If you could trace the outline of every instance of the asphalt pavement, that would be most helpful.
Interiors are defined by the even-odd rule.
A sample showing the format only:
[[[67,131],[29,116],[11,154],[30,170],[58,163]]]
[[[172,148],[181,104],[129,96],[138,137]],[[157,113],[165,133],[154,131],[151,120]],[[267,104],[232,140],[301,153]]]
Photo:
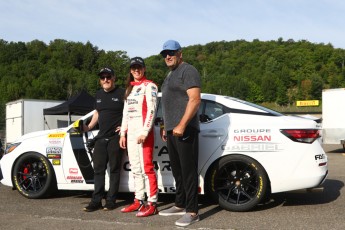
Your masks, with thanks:
[[[301,191],[273,194],[270,201],[266,204],[258,206],[253,210],[248,212],[231,212],[223,210],[203,196],[200,196],[199,204],[201,220],[197,223],[189,226],[184,229],[266,229],[340,229],[345,229],[345,199],[344,195],[345,191],[344,185],[345,181],[345,155],[341,145],[323,145],[329,160],[329,173],[328,177],[323,185],[323,189],[318,189],[311,192]],[[81,229],[85,230],[92,229],[119,229],[123,230],[140,229],[183,229],[173,226],[178,217],[164,217],[157,215],[145,218],[137,218],[134,213],[121,214],[120,209],[131,202],[133,198],[133,194],[121,194],[118,201],[118,208],[112,211],[99,211],[88,213],[81,210],[90,201],[91,193],[87,192],[63,191],[58,193],[53,197],[45,199],[28,199],[22,196],[15,190],[0,184],[0,229],[47,229],[51,230],[60,229]],[[160,195],[158,205],[160,210],[170,207],[173,203],[174,195]]]

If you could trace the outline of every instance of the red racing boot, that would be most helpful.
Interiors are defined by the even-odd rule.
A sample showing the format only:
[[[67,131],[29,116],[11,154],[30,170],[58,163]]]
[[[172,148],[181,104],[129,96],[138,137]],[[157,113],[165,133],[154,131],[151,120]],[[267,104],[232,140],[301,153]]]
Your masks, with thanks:
[[[129,212],[140,211],[146,208],[145,207],[143,200],[142,202],[142,200],[134,199],[134,202],[128,206],[124,208],[121,209],[121,212],[125,213]]]
[[[149,203],[144,207],[144,209],[139,211],[136,215],[138,217],[145,217],[153,215],[158,214],[158,209],[157,211],[156,203],[151,202],[147,202]]]

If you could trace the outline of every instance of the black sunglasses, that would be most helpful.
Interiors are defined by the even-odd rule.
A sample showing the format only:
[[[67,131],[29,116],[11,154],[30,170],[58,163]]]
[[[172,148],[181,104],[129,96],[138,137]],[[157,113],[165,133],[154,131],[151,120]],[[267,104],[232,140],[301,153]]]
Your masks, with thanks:
[[[179,50],[166,50],[161,53],[161,54],[163,58],[166,58],[168,54],[170,56],[175,56],[178,51]]]
[[[102,80],[106,79],[111,80],[112,76],[108,75],[104,76],[100,76],[101,81]]]

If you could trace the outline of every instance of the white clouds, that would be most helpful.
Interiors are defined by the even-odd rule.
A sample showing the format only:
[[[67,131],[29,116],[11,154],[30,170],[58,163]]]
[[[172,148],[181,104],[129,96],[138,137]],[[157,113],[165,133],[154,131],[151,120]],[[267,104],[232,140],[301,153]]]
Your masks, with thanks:
[[[345,7],[345,2],[338,0],[303,1],[293,0],[278,1],[274,0],[246,0],[242,1],[232,0],[201,0],[197,1],[187,0],[164,1],[158,0],[143,1],[139,0],[124,1],[116,0],[38,0],[34,1],[24,0],[15,0],[11,1],[0,1],[0,38],[9,41],[22,41],[26,42],[37,39],[48,43],[56,38],[85,43],[89,41],[100,49],[128,51],[129,56],[141,56],[145,57],[159,53],[163,42],[169,39],[179,40],[182,46],[192,45],[224,40],[228,41],[240,39],[251,40],[255,39],[264,40],[277,40],[280,36],[285,40],[292,38],[296,40],[305,39],[312,42],[323,43],[331,43],[336,47],[345,48],[344,32],[342,28],[344,23],[343,14]]]

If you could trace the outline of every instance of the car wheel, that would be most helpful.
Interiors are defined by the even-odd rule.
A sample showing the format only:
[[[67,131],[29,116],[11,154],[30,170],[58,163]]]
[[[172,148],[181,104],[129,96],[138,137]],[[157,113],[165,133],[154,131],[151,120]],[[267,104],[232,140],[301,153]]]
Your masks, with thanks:
[[[54,172],[52,167],[50,163],[43,155],[36,153],[31,152],[23,155],[17,160],[13,169],[12,176],[14,185],[21,195],[25,197],[34,199],[37,198],[41,198],[49,194],[52,190],[56,188],[56,181]]]
[[[224,157],[218,161],[208,174],[206,182],[207,190],[208,194],[217,201],[222,208],[229,211],[247,211],[253,208],[260,203],[261,200],[265,198],[266,192],[268,189],[268,180],[266,172],[260,164],[255,160],[246,156],[236,155],[230,155],[225,157]]]

